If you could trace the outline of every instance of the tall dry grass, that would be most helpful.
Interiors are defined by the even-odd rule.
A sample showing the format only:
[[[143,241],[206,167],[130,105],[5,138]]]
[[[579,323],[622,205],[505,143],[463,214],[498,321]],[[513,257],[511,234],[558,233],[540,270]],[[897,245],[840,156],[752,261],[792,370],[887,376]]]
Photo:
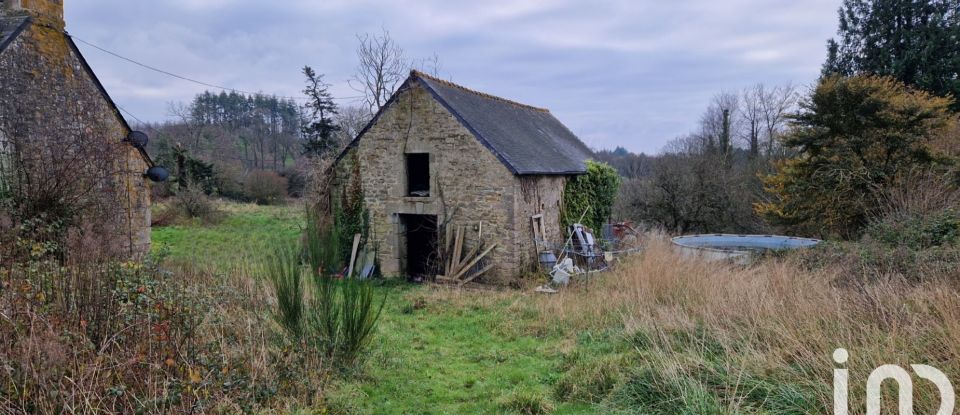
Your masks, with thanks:
[[[955,281],[930,281],[914,285],[899,277],[880,278],[868,283],[845,281],[845,276],[835,269],[807,270],[789,259],[770,259],[748,267],[678,258],[665,238],[652,238],[644,254],[623,263],[615,271],[587,285],[539,300],[540,314],[547,325],[560,323],[579,331],[614,326],[622,329],[626,350],[620,382],[602,399],[613,409],[645,405],[644,413],[770,412],[775,413],[832,413],[832,382],[833,370],[832,351],[842,347],[850,351],[851,413],[863,413],[866,378],[877,365],[922,363],[937,367],[955,379],[960,379],[960,298]],[[915,379],[918,413],[934,413],[940,402],[932,385]],[[894,404],[892,394],[885,397],[885,404]]]
[[[272,297],[262,282],[252,278],[256,269],[243,265],[225,275],[185,265],[164,272],[131,263],[111,274],[93,273],[100,265],[78,271],[72,278],[104,288],[93,298],[53,295],[45,287],[61,277],[56,267],[44,268],[37,264],[0,270],[0,413],[66,413],[70,414],[169,413],[280,413],[321,403],[326,371],[323,360],[276,337],[277,328],[269,315]]]

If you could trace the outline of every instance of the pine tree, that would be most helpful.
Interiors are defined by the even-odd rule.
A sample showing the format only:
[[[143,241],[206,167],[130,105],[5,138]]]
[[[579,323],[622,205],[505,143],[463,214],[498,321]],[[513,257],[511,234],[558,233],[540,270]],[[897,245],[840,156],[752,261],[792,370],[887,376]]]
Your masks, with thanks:
[[[838,38],[828,41],[828,57],[823,69],[824,75],[837,74],[847,76],[859,74],[870,74],[891,76],[902,82],[941,96],[960,97],[960,2],[956,0],[845,0],[839,12],[839,23]],[[960,103],[955,101],[953,110],[960,110]]]
[[[307,88],[303,91],[311,101],[306,104],[310,119],[305,122],[303,127],[304,141],[304,154],[313,157],[322,157],[336,150],[338,146],[336,142],[336,132],[341,129],[335,122],[333,117],[338,114],[338,109],[328,89],[330,85],[323,82],[323,74],[317,74],[311,67],[306,66],[303,70],[307,83]]]

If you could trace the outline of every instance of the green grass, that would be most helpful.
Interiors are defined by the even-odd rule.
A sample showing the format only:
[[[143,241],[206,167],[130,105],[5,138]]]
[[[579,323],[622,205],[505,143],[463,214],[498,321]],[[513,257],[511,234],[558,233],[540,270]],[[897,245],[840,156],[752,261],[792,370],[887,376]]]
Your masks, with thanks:
[[[294,241],[299,237],[304,224],[302,207],[296,206],[261,206],[249,204],[223,203],[221,207],[225,217],[214,225],[193,224],[159,227],[154,227],[152,232],[153,252],[166,251],[172,260],[215,266],[224,270],[229,270],[250,258],[258,258],[270,251],[271,246],[278,241]]]
[[[552,388],[559,378],[565,346],[574,340],[558,335],[537,335],[535,316],[512,296],[493,293],[465,293],[459,299],[442,292],[443,288],[402,286],[392,288],[370,356],[359,375],[350,380],[337,382],[329,398],[333,412],[372,414],[459,414],[524,413],[514,409],[531,405],[553,409],[552,414],[597,413],[591,405],[556,401]]]
[[[516,296],[491,293],[466,293],[460,298],[429,286],[389,283],[379,291],[386,291],[388,299],[368,357],[356,373],[342,376],[332,384],[327,399],[334,413],[407,414],[455,414],[522,413],[518,409],[553,409],[552,414],[596,413],[589,405],[557,402],[553,391],[564,358],[563,347],[576,341],[557,335],[539,335],[526,329],[535,324],[536,312],[514,304]],[[223,203],[223,219],[214,225],[195,224],[155,227],[153,233],[154,252],[166,251],[172,260],[214,267],[224,271],[231,271],[238,262],[261,259],[269,250],[272,240],[292,241],[299,237],[303,224],[302,208],[295,206],[278,207]]]

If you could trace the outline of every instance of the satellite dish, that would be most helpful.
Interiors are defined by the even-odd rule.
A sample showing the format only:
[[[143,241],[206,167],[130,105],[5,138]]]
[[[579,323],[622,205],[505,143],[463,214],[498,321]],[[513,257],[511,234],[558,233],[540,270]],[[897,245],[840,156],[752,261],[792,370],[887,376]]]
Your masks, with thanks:
[[[157,183],[164,182],[169,178],[170,174],[166,168],[158,166],[154,166],[147,170],[145,176],[150,180]]]
[[[134,147],[139,148],[143,148],[148,144],[149,138],[147,134],[140,131],[132,131],[127,135],[126,141],[131,143]]]

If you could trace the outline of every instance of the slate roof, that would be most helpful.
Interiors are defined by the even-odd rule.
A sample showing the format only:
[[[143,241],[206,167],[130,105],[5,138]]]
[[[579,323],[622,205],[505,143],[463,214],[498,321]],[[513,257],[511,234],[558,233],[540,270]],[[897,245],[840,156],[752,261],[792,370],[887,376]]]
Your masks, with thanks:
[[[26,16],[5,16],[0,11],[0,54],[27,26],[30,19]]]
[[[419,83],[440,103],[450,112],[486,147],[515,175],[572,175],[586,173],[585,161],[593,157],[592,151],[547,110],[530,106],[469,89],[413,70],[411,75],[381,112],[393,102],[395,98],[414,83]],[[365,128],[350,146],[355,145],[363,135]],[[377,121],[379,114],[371,122],[367,129]]]

